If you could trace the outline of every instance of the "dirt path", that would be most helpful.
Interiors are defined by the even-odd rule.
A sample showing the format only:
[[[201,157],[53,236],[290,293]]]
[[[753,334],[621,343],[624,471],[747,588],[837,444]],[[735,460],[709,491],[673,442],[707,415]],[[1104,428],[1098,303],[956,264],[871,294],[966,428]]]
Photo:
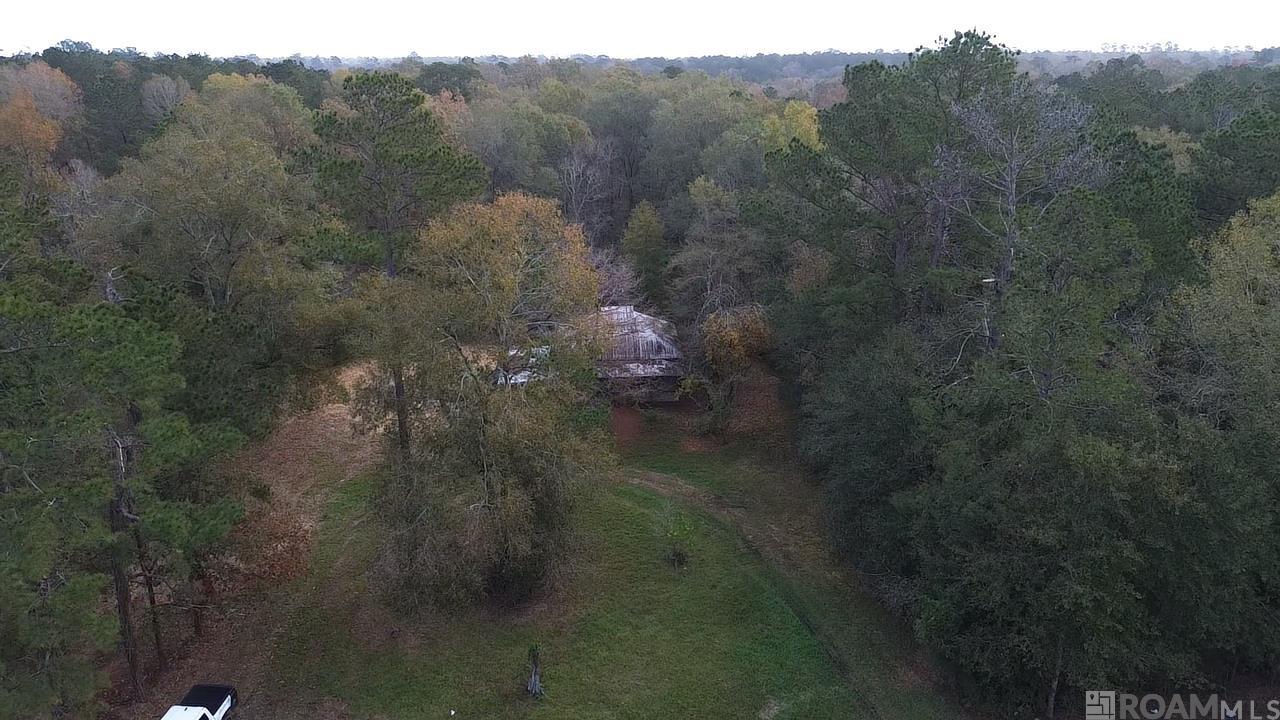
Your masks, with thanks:
[[[785,507],[774,506],[771,511],[762,510],[761,503],[730,499],[693,485],[676,476],[641,470],[630,470],[624,476],[629,483],[687,503],[712,515],[734,528],[753,549],[773,565],[781,568],[804,569],[806,573],[821,572],[831,579],[843,579],[846,573],[829,552],[816,495],[808,488],[796,488]],[[806,502],[812,495],[813,505]]]
[[[208,615],[204,638],[192,638],[176,652],[170,647],[169,668],[150,683],[146,702],[112,709],[106,717],[146,720],[158,717],[192,685],[201,682],[230,684],[238,688],[243,704],[237,717],[243,720],[287,720],[254,707],[261,689],[271,682],[270,675],[273,631],[287,623],[292,610],[277,587],[306,573],[313,537],[331,490],[368,470],[376,462],[376,442],[353,432],[350,407],[344,402],[332,402],[285,420],[270,436],[246,448],[232,462],[232,470],[262,488],[246,501],[246,519],[232,532],[228,551],[219,560],[215,583],[214,609]],[[355,365],[341,371],[336,379],[349,392],[368,370]]]
[[[208,615],[206,636],[189,642],[170,658],[170,669],[151,682],[147,702],[112,709],[106,716],[117,720],[158,718],[192,683],[213,682],[236,685],[243,701],[237,720],[290,720],[293,716],[270,704],[278,683],[272,676],[276,640],[309,597],[280,587],[306,574],[317,526],[333,489],[369,470],[377,460],[376,443],[353,432],[349,405],[334,401],[286,420],[271,436],[245,449],[233,463],[234,470],[262,486],[261,498],[247,500],[247,519],[236,528],[218,573],[216,609]],[[894,717],[897,713],[880,680],[897,687],[928,684],[922,663],[901,662],[901,652],[891,652],[902,638],[878,635],[872,628],[892,625],[888,621],[859,624],[833,605],[864,596],[854,578],[830,552],[822,517],[820,492],[797,473],[782,472],[738,497],[727,498],[671,475],[633,469],[622,474],[625,481],[700,510],[733,528],[776,576],[770,579],[800,621],[806,625],[872,717]],[[339,704],[327,702],[308,717],[317,720],[340,720],[349,716]],[[342,371],[339,381],[349,389],[363,377],[366,369],[357,367]],[[897,669],[887,679],[877,670],[886,664]]]
[[[672,475],[633,468],[623,476],[627,482],[698,509],[735,530],[750,551],[778,573],[772,583],[798,619],[808,628],[864,707],[866,715],[877,718],[896,716],[892,694],[917,688],[923,690],[936,682],[925,658],[903,649],[903,639],[873,630],[842,612],[833,599],[846,599],[850,604],[861,598],[860,611],[881,615],[876,625],[893,627],[893,621],[874,609],[852,572],[832,554],[824,528],[819,491],[799,478],[780,477],[765,497],[726,498]],[[894,668],[891,678],[877,677],[885,666]],[[895,687],[884,687],[887,681]]]

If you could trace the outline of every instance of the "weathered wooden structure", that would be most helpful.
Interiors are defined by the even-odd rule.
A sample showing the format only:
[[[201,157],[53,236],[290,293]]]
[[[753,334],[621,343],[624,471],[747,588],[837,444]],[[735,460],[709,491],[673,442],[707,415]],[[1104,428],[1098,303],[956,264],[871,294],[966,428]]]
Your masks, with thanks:
[[[666,320],[637,311],[634,306],[606,306],[599,309],[599,316],[604,324],[608,348],[597,363],[597,374],[608,393],[615,399],[634,402],[671,402],[676,400],[680,383],[684,376],[684,358],[678,346],[674,326]]]

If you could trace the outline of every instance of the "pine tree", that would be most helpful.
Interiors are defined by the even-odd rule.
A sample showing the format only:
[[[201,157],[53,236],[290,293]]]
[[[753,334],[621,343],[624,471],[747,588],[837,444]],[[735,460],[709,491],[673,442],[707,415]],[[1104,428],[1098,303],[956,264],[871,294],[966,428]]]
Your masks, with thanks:
[[[666,298],[665,278],[666,269],[671,255],[671,250],[667,243],[662,222],[655,207],[647,201],[639,204],[631,212],[621,243],[622,252],[631,262],[640,278],[642,290],[651,303],[662,304]]]
[[[477,195],[485,186],[485,171],[477,159],[447,143],[440,124],[425,105],[425,96],[407,79],[393,73],[374,72],[349,76],[344,80],[340,98],[345,107],[318,114],[315,129],[322,143],[312,157],[321,190],[339,208],[355,232],[370,234],[383,245],[383,270],[388,279],[398,276],[402,247],[426,221],[456,202]],[[405,394],[404,368],[398,365],[390,368],[395,404],[398,459],[406,467],[411,461],[410,417]]]

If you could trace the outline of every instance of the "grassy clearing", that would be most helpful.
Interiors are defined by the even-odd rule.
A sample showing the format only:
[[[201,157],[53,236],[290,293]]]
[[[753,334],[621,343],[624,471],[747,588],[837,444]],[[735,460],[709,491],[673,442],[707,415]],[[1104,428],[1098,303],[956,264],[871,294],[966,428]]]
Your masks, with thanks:
[[[385,719],[449,717],[466,718],[859,718],[859,704],[815,638],[791,610],[766,565],[744,547],[733,530],[695,511],[689,511],[691,565],[678,572],[662,561],[666,548],[655,527],[668,502],[643,489],[611,484],[583,502],[583,560],[559,590],[538,607],[515,615],[470,615],[407,626],[379,610],[360,568],[367,567],[376,543],[368,510],[374,481],[364,477],[341,486],[327,506],[310,575],[285,591],[299,606],[273,641],[278,716],[304,711],[317,698],[335,698],[352,717]],[[534,703],[521,695],[527,649],[534,641],[542,647],[548,698]]]
[[[698,453],[683,449],[678,435],[668,429],[673,423],[651,423],[643,439],[620,450],[625,463],[631,467],[671,475],[739,506],[744,523],[754,524],[758,548],[769,560],[768,580],[825,645],[858,694],[886,718],[954,718],[958,710],[935,689],[929,662],[906,629],[857,588],[856,584],[827,553],[820,510],[820,491],[778,460],[766,459],[749,448],[727,447]],[[822,548],[815,554],[796,547],[798,543]]]
[[[624,449],[622,454],[624,462],[629,466],[679,477],[691,484],[731,499],[737,499],[762,485],[764,474],[753,460],[736,448],[726,448],[695,453],[682,451],[675,436],[663,434],[647,438]]]

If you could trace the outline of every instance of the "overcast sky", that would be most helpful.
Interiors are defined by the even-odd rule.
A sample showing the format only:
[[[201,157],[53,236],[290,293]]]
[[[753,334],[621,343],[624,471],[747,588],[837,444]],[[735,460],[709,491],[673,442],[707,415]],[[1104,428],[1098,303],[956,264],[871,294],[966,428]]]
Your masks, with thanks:
[[[1172,41],[1184,48],[1280,46],[1280,0],[1162,0],[1067,0],[1051,3],[1028,0],[839,0],[830,2],[730,0],[420,0],[354,0],[299,3],[270,0],[221,0],[210,2],[163,0],[12,0],[0,14],[0,54],[42,49],[63,39],[85,40],[102,49],[132,46],[147,52],[205,52],[219,57],[252,53],[264,57],[293,55],[402,56],[412,51],[424,56],[605,54],[617,57],[707,55],[838,50],[912,49],[954,29],[976,27],[995,34],[998,40],[1021,49],[1099,49],[1105,43],[1136,45]]]

